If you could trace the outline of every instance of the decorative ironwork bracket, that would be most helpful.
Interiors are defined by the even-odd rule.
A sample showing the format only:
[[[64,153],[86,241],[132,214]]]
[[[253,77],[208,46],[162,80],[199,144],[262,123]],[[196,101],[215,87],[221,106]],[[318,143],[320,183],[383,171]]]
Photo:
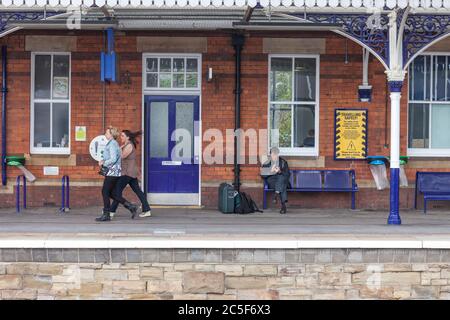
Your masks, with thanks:
[[[294,16],[310,22],[319,23],[329,23],[342,25],[342,30],[349,38],[353,39],[369,48],[379,56],[388,67],[389,65],[389,34],[388,30],[389,22],[389,17],[385,14],[334,14],[307,13],[303,14],[295,14]],[[407,17],[403,33],[403,66],[408,65],[410,60],[413,59],[420,50],[444,37],[449,36],[450,32],[450,14],[413,14],[409,13]],[[405,11],[399,9],[397,19],[399,28]]]
[[[420,50],[434,42],[447,36],[450,34],[450,14],[434,15],[411,15],[407,16],[403,38],[403,61],[405,66],[411,61]]]
[[[352,39],[356,40],[372,50],[389,66],[389,37],[387,32],[389,20],[388,16],[385,14],[374,15],[366,14],[332,14],[310,13],[294,15],[298,18],[301,18],[307,21],[317,23],[338,24],[342,25],[342,32],[343,32]]]
[[[13,22],[30,21],[36,21],[45,19],[60,13],[53,11],[34,11],[32,12],[0,12],[0,36],[12,28],[9,24]]]

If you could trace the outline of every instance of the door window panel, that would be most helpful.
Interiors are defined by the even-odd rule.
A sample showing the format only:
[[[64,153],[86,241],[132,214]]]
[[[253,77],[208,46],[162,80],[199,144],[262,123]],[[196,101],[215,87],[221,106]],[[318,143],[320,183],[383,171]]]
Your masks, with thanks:
[[[183,129],[181,134],[177,134],[176,139],[177,144],[181,142],[184,138],[183,133],[189,133],[189,138],[190,154],[183,154],[183,149],[179,154],[182,158],[186,157],[191,158],[194,153],[194,106],[192,102],[176,102],[176,129]]]
[[[150,156],[154,158],[166,158],[170,155],[168,154],[169,144],[169,138],[168,134],[169,130],[168,126],[169,124],[168,120],[169,110],[167,102],[152,102],[150,106]]]

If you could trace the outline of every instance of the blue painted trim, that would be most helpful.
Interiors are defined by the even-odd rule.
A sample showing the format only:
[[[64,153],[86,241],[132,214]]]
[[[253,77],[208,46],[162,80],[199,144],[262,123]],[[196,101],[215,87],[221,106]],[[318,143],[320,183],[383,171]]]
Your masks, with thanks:
[[[389,81],[388,83],[390,93],[391,92],[401,92],[403,84],[403,81]]]
[[[399,175],[400,169],[398,168],[391,168],[390,171],[390,211],[388,219],[388,224],[399,225],[401,224],[401,220],[399,212]]]
[[[371,102],[372,98],[372,89],[358,89],[358,98],[359,102]]]
[[[347,160],[355,161],[367,160],[368,150],[368,109],[363,109],[343,108],[335,108],[334,117],[334,138],[333,136],[334,142],[333,141],[334,147],[334,154],[333,156],[335,161],[349,161]],[[366,126],[366,138],[365,151],[366,157],[363,159],[356,159],[350,158],[340,159],[336,158],[336,137],[337,116],[337,112],[339,111],[365,111],[366,115],[365,128]]]

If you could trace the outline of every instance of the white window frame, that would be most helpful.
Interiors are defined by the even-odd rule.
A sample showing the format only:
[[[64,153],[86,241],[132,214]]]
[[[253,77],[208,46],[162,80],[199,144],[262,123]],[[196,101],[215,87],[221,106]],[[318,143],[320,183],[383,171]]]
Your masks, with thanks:
[[[280,155],[287,156],[306,156],[315,157],[319,156],[319,137],[320,127],[319,129],[320,118],[319,114],[320,108],[320,54],[270,54],[268,57],[268,77],[267,81],[268,95],[268,106],[267,117],[268,139],[267,144],[270,151],[271,130],[270,117],[271,104],[290,104],[292,113],[291,120],[291,131],[294,127],[293,105],[315,105],[315,111],[314,127],[315,135],[315,147],[307,147],[279,148],[280,152]],[[271,62],[272,58],[289,58],[293,59],[298,58],[314,58],[316,61],[316,99],[314,102],[308,101],[303,102],[294,100],[293,96],[291,101],[281,101],[271,102],[271,88],[270,84],[271,70]],[[292,69],[292,95],[295,95],[294,84],[295,83],[294,70],[295,65],[293,62]],[[293,134],[291,139],[294,139]]]
[[[145,91],[159,91],[163,92],[170,91],[180,91],[182,92],[187,91],[199,91],[201,88],[201,78],[202,62],[200,54],[188,54],[158,53],[147,53],[143,55],[143,66],[142,64],[143,71],[143,87]],[[176,58],[193,59],[197,59],[197,87],[191,87],[177,88],[171,87],[167,88],[163,88],[159,87],[160,79],[159,60],[162,58],[171,58],[171,85],[173,85],[173,59]],[[153,72],[146,72],[146,62],[147,58],[158,58],[158,72],[157,70],[158,78],[158,87],[147,87],[147,74]],[[185,63],[184,78],[185,87],[186,85],[186,78],[187,70],[187,66]]]
[[[409,106],[414,103],[421,104],[428,104],[430,108],[429,113],[429,145],[431,146],[432,137],[431,134],[431,129],[432,113],[431,111],[432,105],[450,105],[450,101],[434,101],[432,100],[436,92],[436,81],[434,73],[435,68],[433,64],[430,73],[430,79],[434,80],[434,86],[430,85],[429,100],[411,100],[409,92],[411,90],[408,76],[408,91],[407,96],[408,100],[407,109],[407,155],[415,157],[450,157],[450,148],[444,148],[446,149],[438,148],[409,148]],[[450,52],[426,52],[420,55],[423,56],[430,56],[431,60],[435,56],[446,56],[450,63]],[[410,69],[407,71],[410,72]],[[450,93],[446,94],[450,95]]]
[[[31,154],[47,154],[66,155],[70,155],[71,145],[71,52],[32,52],[31,57],[31,88],[30,101],[31,99],[30,116],[31,121],[30,130],[30,150]],[[68,147],[64,148],[46,147],[34,147],[34,108],[35,102],[40,103],[38,102],[49,103],[67,103],[69,108],[68,141]],[[55,99],[52,97],[53,83],[53,57],[56,55],[64,55],[69,56],[69,95],[68,99]],[[51,72],[51,79],[50,86],[51,94],[49,99],[35,99],[34,95],[35,93],[35,59],[36,55],[49,55],[52,57]],[[52,109],[50,106],[50,125],[52,122]],[[50,137],[52,137],[52,126],[50,132]]]

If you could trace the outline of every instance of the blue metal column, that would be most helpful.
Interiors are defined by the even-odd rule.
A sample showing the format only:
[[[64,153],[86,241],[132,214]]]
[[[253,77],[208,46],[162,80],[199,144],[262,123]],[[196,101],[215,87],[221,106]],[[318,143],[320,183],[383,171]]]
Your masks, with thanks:
[[[7,183],[7,176],[6,167],[7,169],[6,160],[6,143],[7,139],[6,134],[6,122],[7,116],[6,112],[6,108],[7,84],[7,46],[3,45],[2,48],[2,153],[1,157],[2,179],[2,184],[4,187]]]
[[[389,81],[389,85],[391,104],[391,155],[390,162],[391,166],[390,173],[390,210],[388,220],[388,224],[399,225],[401,224],[401,220],[399,210],[399,175],[400,167],[399,169],[400,139],[400,104],[401,92],[403,81]]]

